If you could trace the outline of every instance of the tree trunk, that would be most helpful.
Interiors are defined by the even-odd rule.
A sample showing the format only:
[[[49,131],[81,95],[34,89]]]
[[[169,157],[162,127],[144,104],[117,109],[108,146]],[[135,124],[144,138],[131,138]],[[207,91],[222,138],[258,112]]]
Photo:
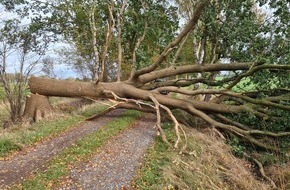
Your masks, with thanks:
[[[46,96],[73,97],[87,97],[96,99],[103,98],[114,98],[111,93],[107,92],[112,92],[118,96],[124,98],[140,100],[145,101],[151,101],[150,96],[154,95],[155,97],[160,103],[173,109],[181,109],[187,111],[194,107],[197,109],[208,112],[223,113],[234,113],[239,112],[244,110],[244,107],[240,106],[227,105],[208,102],[202,102],[193,100],[189,101],[180,99],[171,98],[171,97],[145,90],[140,89],[132,85],[125,82],[116,82],[106,83],[100,82],[96,84],[91,82],[67,81],[63,80],[47,79],[34,77],[30,77],[29,83],[30,91],[35,94],[40,94]]]
[[[29,123],[36,122],[44,118],[48,117],[51,111],[52,111],[52,107],[50,104],[48,97],[46,96],[35,94],[31,94],[28,98],[27,96],[26,104],[23,117],[23,123]]]

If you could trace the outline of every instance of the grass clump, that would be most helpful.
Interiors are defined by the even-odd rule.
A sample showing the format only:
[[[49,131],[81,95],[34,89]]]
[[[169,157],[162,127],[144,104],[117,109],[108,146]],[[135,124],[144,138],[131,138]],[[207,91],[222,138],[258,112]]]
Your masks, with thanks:
[[[65,176],[69,175],[71,168],[79,163],[87,160],[96,153],[98,148],[108,141],[107,140],[132,125],[136,118],[140,117],[142,113],[135,111],[127,111],[124,115],[108,123],[106,126],[102,127],[92,134],[76,142],[73,146],[69,147],[64,150],[56,157],[51,160],[47,165],[47,170],[43,172],[39,171],[31,178],[26,180],[20,185],[16,187],[13,187],[13,189],[50,189],[54,186],[57,186]]]
[[[1,138],[0,141],[0,157],[2,157],[6,152],[14,150],[21,150],[21,146],[18,144],[12,141],[11,139],[7,138]]]
[[[215,136],[211,130],[205,134],[193,129],[185,128],[186,132],[188,135],[188,147],[185,153],[179,155],[179,151],[171,147],[169,147],[159,139],[150,149],[134,183],[136,189],[157,189],[166,189],[170,190],[177,189],[186,189],[201,190],[205,189],[209,190],[228,189],[239,189],[243,190],[252,189],[254,190],[271,189],[270,185],[257,180],[255,176],[250,172],[251,168],[246,167],[252,165],[251,164],[241,159],[239,159],[233,156],[231,147],[222,140]],[[166,132],[168,135],[170,141],[174,140],[174,129],[166,127]]]

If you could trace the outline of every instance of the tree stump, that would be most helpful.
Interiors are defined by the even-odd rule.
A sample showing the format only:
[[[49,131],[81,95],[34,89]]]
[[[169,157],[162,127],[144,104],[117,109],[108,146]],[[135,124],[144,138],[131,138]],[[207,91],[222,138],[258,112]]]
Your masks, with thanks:
[[[35,94],[31,94],[26,100],[26,104],[23,116],[23,119],[24,123],[29,122],[29,123],[36,122],[44,118],[46,118],[50,115],[52,110],[52,106],[50,104],[48,97],[46,96]]]

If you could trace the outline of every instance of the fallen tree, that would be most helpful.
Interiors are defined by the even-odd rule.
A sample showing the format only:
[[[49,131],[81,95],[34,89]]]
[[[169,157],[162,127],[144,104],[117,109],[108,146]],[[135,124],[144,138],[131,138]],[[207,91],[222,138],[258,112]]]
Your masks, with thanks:
[[[161,126],[161,114],[165,115],[173,121],[177,139],[174,147],[178,147],[182,140],[181,136],[184,136],[186,142],[186,136],[180,123],[186,123],[185,121],[177,117],[172,111],[184,112],[202,119],[207,123],[209,127],[220,130],[224,133],[232,134],[256,146],[267,150],[280,151],[280,148],[271,144],[266,142],[264,137],[271,138],[285,137],[290,136],[290,132],[285,131],[271,131],[263,130],[258,126],[249,126],[239,121],[234,120],[231,116],[237,114],[245,114],[270,123],[274,120],[279,120],[281,116],[277,114],[269,117],[269,112],[273,109],[278,109],[288,113],[290,109],[289,102],[290,98],[288,89],[280,89],[252,92],[237,92],[233,90],[236,85],[247,77],[252,76],[262,71],[266,71],[270,73],[284,72],[289,73],[290,65],[284,64],[272,64],[262,60],[256,60],[252,62],[232,63],[206,64],[188,64],[167,66],[166,60],[171,52],[180,45],[195,28],[199,20],[204,9],[210,1],[202,1],[196,7],[194,14],[188,23],[175,39],[166,46],[155,62],[146,67],[139,69],[133,69],[130,77],[126,80],[115,82],[82,82],[48,79],[33,77],[29,78],[29,86],[31,93],[46,96],[77,97],[82,97],[92,99],[113,99],[116,103],[114,108],[121,108],[134,109],[157,114],[157,119],[156,126],[164,141],[167,141]],[[219,72],[229,72],[230,70],[234,75],[218,80],[212,76]],[[195,89],[195,84],[203,84],[209,87],[204,89],[200,88]],[[195,97],[201,95],[211,95],[211,98],[200,99]],[[28,113],[24,113],[26,117],[36,117]],[[183,77],[187,74],[200,77]],[[27,106],[31,106],[31,103],[27,102]],[[220,88],[213,88],[216,86]]]

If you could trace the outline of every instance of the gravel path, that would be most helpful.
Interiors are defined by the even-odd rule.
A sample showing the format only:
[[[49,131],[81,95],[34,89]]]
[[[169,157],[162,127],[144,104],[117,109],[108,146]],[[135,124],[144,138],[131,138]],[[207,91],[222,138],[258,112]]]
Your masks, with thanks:
[[[153,128],[156,119],[154,115],[148,114],[147,116],[140,119],[131,127],[108,141],[108,143],[101,147],[96,155],[86,163],[82,163],[71,170],[71,175],[61,182],[62,186],[53,188],[56,190],[66,189],[73,190],[85,189],[86,190],[97,190],[122,189],[125,187],[130,189],[130,184],[136,174],[136,170],[140,165],[143,155],[150,144],[153,143],[156,132]]]
[[[68,131],[62,134],[55,138],[48,140],[36,145],[35,147],[21,151],[17,154],[8,160],[0,160],[0,190],[6,186],[14,183],[19,182],[24,178],[28,176],[35,170],[39,168],[43,168],[45,163],[62,150],[62,149],[71,145],[78,140],[96,130],[110,121],[124,113],[124,110],[118,109],[105,114],[103,116],[91,121],[87,121],[82,123]]]

